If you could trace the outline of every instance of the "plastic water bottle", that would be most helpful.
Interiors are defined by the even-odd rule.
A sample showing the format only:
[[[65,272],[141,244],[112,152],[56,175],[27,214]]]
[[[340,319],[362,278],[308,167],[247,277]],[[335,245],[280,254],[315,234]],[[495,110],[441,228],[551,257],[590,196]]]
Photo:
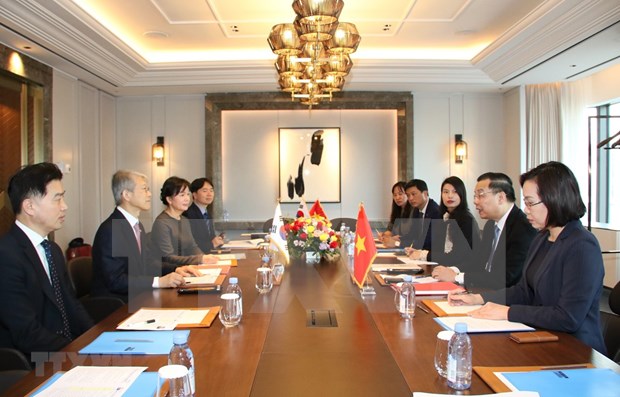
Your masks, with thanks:
[[[448,386],[456,390],[462,390],[469,389],[471,385],[472,369],[472,347],[471,340],[467,332],[467,323],[455,323],[455,333],[450,340],[448,347],[448,353],[447,374]]]
[[[191,391],[191,396],[195,396],[195,382],[194,357],[192,352],[188,345],[187,341],[188,337],[186,332],[173,332],[173,342],[174,344],[169,354],[168,360],[168,364],[182,365],[188,367]]]
[[[242,292],[236,277],[230,277],[228,285],[221,296],[221,301],[222,307],[219,315],[221,323],[226,327],[233,327],[240,324],[243,312],[242,305]]]
[[[415,311],[416,305],[415,298],[416,294],[415,292],[415,288],[412,283],[412,275],[405,275],[399,289],[395,294],[395,303],[397,311],[400,313],[401,317],[408,320],[415,316]]]
[[[348,227],[347,229],[347,236],[348,234],[347,243],[347,251],[348,255],[352,257],[354,256],[355,244],[355,233],[350,231]]]
[[[346,223],[344,222],[342,222],[340,226],[340,236],[341,240],[345,240],[344,239],[346,235]]]
[[[223,221],[225,222],[229,222],[230,220],[230,214],[228,210],[226,209],[224,209],[223,214]]]

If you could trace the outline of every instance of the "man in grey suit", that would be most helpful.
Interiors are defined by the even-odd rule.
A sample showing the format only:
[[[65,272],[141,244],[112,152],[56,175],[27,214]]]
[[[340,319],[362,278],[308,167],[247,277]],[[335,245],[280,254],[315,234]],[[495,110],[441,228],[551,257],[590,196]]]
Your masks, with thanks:
[[[65,202],[61,171],[53,163],[40,163],[24,167],[9,180],[8,193],[16,219],[8,233],[0,239],[0,308],[0,347],[16,348],[28,356],[33,352],[58,351],[93,325],[91,318],[76,297],[70,282],[61,248],[55,243],[48,240],[48,234],[62,228],[68,207]]]
[[[173,288],[184,284],[183,276],[195,275],[196,271],[185,266],[176,268],[162,268],[161,264],[150,261],[149,242],[145,235],[145,230],[139,219],[141,211],[148,211],[151,206],[151,194],[146,175],[132,171],[120,170],[112,176],[112,189],[116,206],[113,212],[98,228],[93,245],[93,275],[91,296],[112,296],[120,298],[127,302],[130,296],[152,288]]]

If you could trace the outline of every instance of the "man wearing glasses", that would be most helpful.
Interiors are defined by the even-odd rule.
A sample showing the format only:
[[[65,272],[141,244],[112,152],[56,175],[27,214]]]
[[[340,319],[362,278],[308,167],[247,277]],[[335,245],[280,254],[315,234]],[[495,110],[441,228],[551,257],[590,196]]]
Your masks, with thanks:
[[[450,267],[438,266],[433,270],[432,275],[439,280],[457,282],[463,284],[468,288],[472,287],[497,289],[512,286],[521,278],[523,266],[530,245],[537,231],[530,225],[525,215],[515,204],[516,198],[511,179],[503,173],[489,172],[478,177],[474,193],[474,204],[482,219],[488,220],[483,229],[482,236],[482,243],[480,247],[474,247],[475,252],[474,259],[471,263],[464,263],[459,267]],[[538,203],[526,203],[526,205],[535,205]]]

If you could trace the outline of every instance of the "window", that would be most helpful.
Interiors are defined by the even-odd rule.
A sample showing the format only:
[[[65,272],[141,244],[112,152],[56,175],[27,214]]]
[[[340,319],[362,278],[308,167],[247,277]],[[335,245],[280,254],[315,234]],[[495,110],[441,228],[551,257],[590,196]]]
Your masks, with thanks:
[[[598,106],[589,109],[588,116],[597,116],[599,117],[590,119],[594,149],[592,160],[593,164],[592,175],[597,178],[592,181],[593,195],[593,218],[595,222],[606,224],[615,229],[620,229],[620,135],[616,136],[620,131],[620,102]],[[609,142],[600,148],[596,149],[597,144],[611,138]]]

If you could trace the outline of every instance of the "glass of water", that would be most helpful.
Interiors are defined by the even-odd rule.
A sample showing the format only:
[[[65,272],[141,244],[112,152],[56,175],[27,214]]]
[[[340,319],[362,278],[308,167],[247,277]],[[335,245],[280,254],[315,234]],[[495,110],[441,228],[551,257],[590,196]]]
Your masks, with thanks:
[[[255,283],[256,288],[260,294],[265,294],[271,291],[273,284],[273,273],[271,268],[267,267],[261,267],[257,269],[256,276],[256,285]]]

